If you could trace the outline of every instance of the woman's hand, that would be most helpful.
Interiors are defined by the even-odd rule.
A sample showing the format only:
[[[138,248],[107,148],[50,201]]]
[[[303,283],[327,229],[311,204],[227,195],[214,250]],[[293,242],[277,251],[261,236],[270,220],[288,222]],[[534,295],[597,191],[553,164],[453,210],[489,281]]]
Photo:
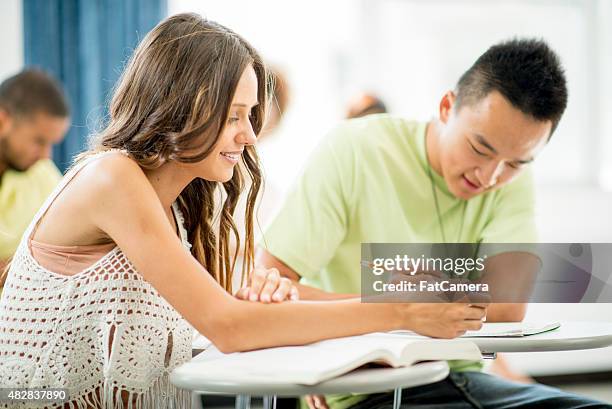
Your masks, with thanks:
[[[310,409],[329,409],[324,395],[308,395],[304,398],[309,408]]]
[[[249,277],[249,281],[247,285],[239,290],[235,295],[239,299],[247,301],[262,302],[262,303],[281,302],[289,300],[294,301],[299,300],[299,294],[298,290],[290,279],[280,276],[279,271],[275,268],[270,269],[256,268]]]
[[[467,331],[480,329],[486,316],[488,303],[478,303],[456,302],[454,303],[416,303],[412,305],[413,318],[409,329],[419,334],[431,337],[440,338],[454,338],[463,335]],[[466,298],[461,301],[467,301]]]

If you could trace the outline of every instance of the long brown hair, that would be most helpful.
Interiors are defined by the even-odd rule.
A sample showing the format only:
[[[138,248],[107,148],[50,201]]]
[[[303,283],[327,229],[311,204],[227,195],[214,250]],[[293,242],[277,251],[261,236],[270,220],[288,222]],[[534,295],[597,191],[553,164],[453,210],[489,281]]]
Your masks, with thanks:
[[[114,148],[124,150],[144,169],[154,169],[169,161],[191,163],[200,161],[211,153],[226,123],[234,93],[242,73],[249,65],[253,67],[258,80],[258,104],[251,113],[251,124],[256,135],[260,132],[265,118],[268,90],[272,85],[261,58],[253,47],[241,37],[226,27],[195,14],[188,13],[171,16],[157,25],[139,44],[116,86],[111,102],[109,124],[94,139],[89,150],[78,158]],[[246,146],[240,163],[236,168],[230,181],[222,183],[196,178],[183,190],[178,199],[192,247],[192,254],[227,291],[231,291],[236,257],[240,247],[240,239],[232,216],[247,176],[251,179],[245,214],[245,234],[243,271],[249,271],[254,265],[253,222],[254,206],[262,180],[258,159],[253,146]],[[215,192],[220,185],[226,191],[219,215],[218,236],[215,232]],[[230,259],[230,234],[234,236],[237,244],[234,253]]]

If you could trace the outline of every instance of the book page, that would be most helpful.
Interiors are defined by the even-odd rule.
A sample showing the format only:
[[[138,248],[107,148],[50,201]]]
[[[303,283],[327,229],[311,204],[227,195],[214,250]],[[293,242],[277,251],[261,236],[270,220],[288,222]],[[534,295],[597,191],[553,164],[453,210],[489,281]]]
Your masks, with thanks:
[[[226,355],[207,350],[197,356],[199,376],[205,377],[209,375],[217,381],[224,380],[231,382],[278,382],[278,374],[282,374],[283,382],[311,385],[344,374],[370,362],[382,362],[395,367],[410,365],[415,362],[423,360],[456,359],[480,359],[480,352],[475,344],[468,340],[443,340],[384,333],[373,333],[359,336],[340,338],[323,341],[304,346],[280,347]]]
[[[283,374],[283,380],[294,383],[313,384],[339,375],[371,361],[379,359],[396,361],[391,354],[381,350],[374,344],[358,340],[335,339],[304,346],[270,348],[241,353],[235,353],[221,356],[209,361],[200,362],[200,371],[212,373],[216,378],[225,377],[234,381],[251,381],[255,379],[262,381],[268,380],[272,382],[277,381],[279,372]]]
[[[395,331],[388,333],[376,333],[358,337],[365,341],[371,342],[393,353],[393,355],[400,359],[392,366],[409,366],[419,361],[432,360],[445,360],[460,359],[477,360],[481,359],[481,353],[477,345],[468,340],[460,339],[435,339],[423,336],[407,331]]]
[[[279,372],[283,374],[283,380],[295,383],[312,384],[338,376],[370,362],[383,362],[393,366],[400,366],[400,358],[403,348],[414,340],[385,336],[388,334],[367,334],[369,335],[333,339],[319,342],[304,346],[284,347],[271,348],[241,353],[229,354],[208,358],[205,351],[195,359],[201,360],[199,370],[203,373],[209,373],[217,378],[226,377],[237,383],[241,378],[246,381],[256,379],[260,381],[277,381]]]

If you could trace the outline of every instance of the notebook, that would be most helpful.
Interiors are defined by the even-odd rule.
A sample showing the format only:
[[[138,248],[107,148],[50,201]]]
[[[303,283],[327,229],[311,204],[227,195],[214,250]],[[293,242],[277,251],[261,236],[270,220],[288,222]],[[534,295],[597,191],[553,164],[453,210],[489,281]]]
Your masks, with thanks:
[[[481,359],[480,349],[472,341],[465,339],[432,339],[425,337],[408,337],[385,333],[374,333],[359,336],[340,338],[323,341],[304,346],[278,347],[238,353],[226,354],[215,353],[214,359],[202,359],[198,364],[198,373],[209,374],[217,381],[224,379],[233,382],[261,382],[277,380],[280,373],[287,382],[300,384],[311,385],[342,375],[368,363],[382,363],[394,367],[410,366],[420,361],[461,359],[474,360]],[[207,348],[203,356],[212,354]]]
[[[478,337],[521,337],[534,335],[554,330],[559,328],[561,324],[558,322],[497,322],[493,323],[484,323],[481,329],[477,331],[468,331],[462,336],[463,338]]]
[[[557,329],[562,325],[558,322],[499,322],[489,323],[485,322],[480,330],[472,331],[468,331],[459,338],[490,337],[521,337],[539,334]],[[423,337],[409,330],[398,330],[389,332],[390,334],[407,337]]]

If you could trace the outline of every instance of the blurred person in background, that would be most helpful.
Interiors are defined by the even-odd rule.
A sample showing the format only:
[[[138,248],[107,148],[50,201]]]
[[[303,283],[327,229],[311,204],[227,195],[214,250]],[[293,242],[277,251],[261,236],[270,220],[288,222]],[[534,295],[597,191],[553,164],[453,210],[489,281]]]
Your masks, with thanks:
[[[272,91],[273,93],[268,114],[261,133],[258,137],[258,143],[262,143],[262,141],[267,141],[270,135],[274,134],[281,122],[290,102],[290,88],[286,76],[280,68],[272,65],[268,67],[269,69],[273,88]]]
[[[62,89],[58,82],[45,72],[34,69],[27,69],[5,80],[0,86],[0,269],[4,268],[17,247],[22,235],[33,216],[60,180],[61,174],[50,159],[52,146],[62,141],[69,127],[69,107]]]
[[[388,110],[386,105],[381,98],[372,93],[363,92],[355,96],[349,101],[346,115],[346,119],[352,119],[361,117],[372,114],[387,113]]]

